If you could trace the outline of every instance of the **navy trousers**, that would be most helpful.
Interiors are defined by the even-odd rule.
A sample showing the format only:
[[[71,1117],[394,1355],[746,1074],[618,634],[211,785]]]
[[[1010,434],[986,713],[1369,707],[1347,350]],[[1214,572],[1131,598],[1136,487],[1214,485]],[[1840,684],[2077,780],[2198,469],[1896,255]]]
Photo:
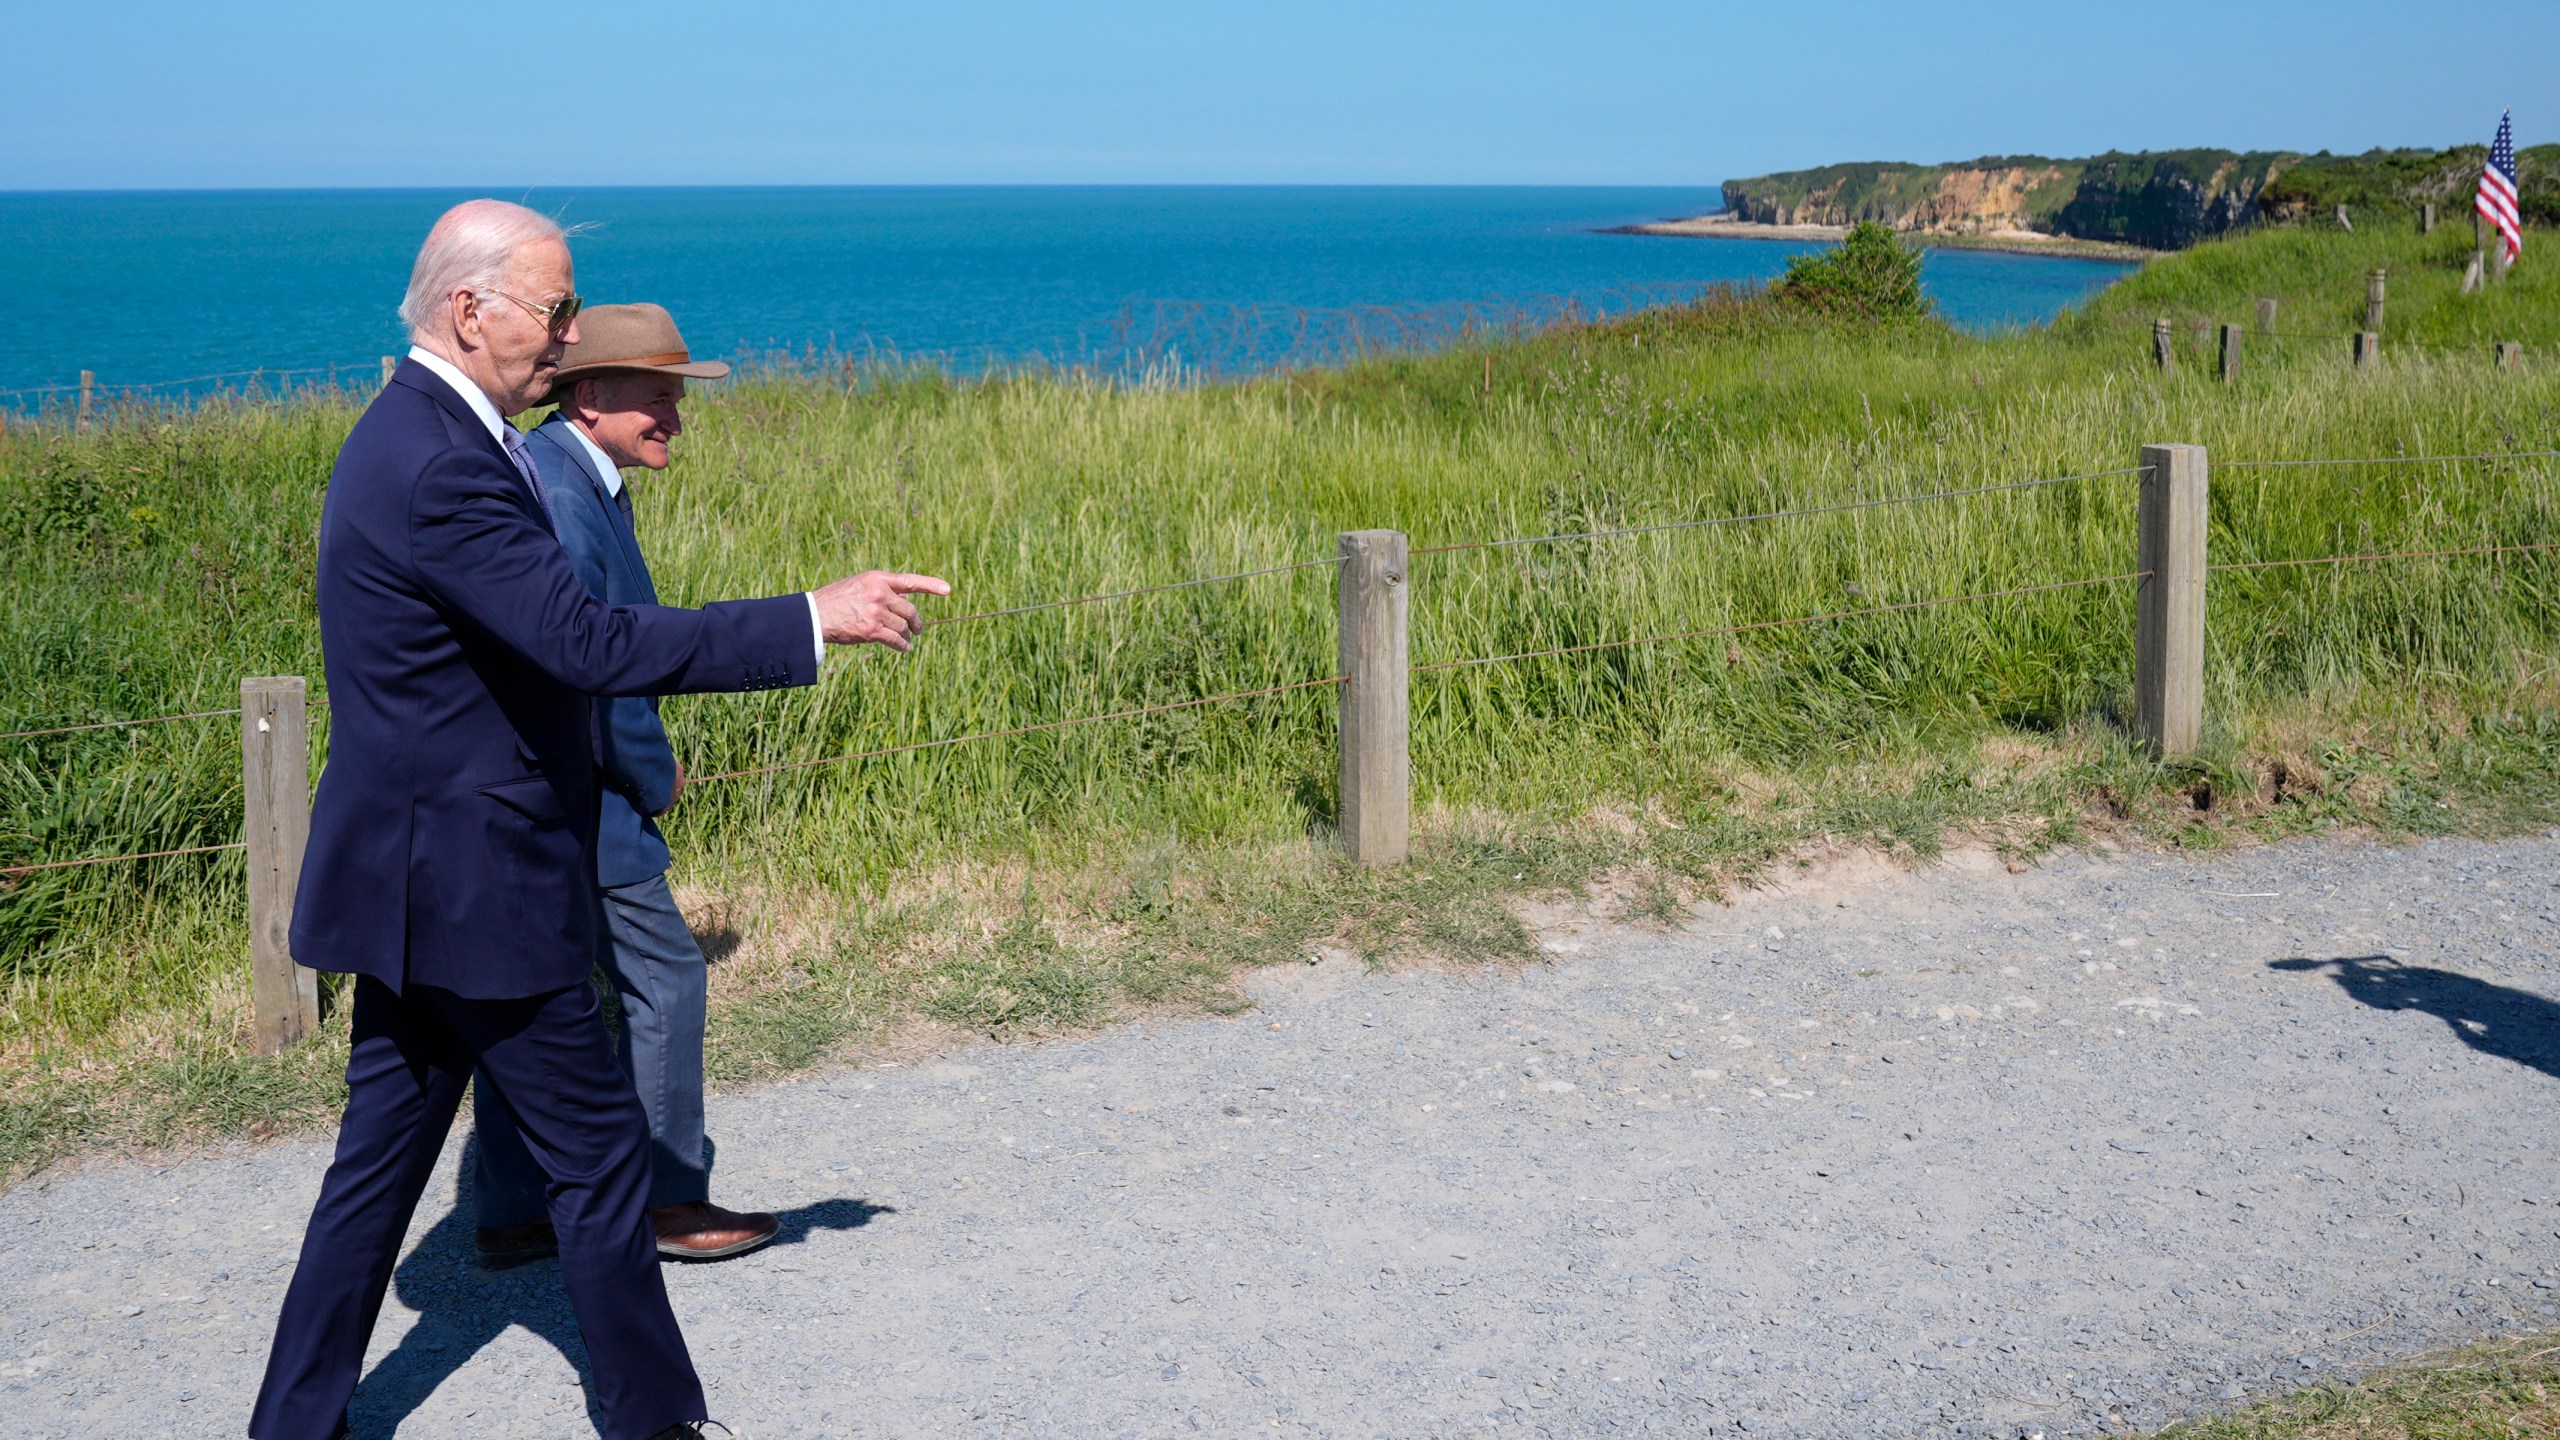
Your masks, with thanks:
[[[606,941],[602,967],[621,998],[619,1062],[634,1084],[654,1138],[649,1205],[654,1209],[708,1199],[710,1155],[704,1129],[704,1047],[708,965],[661,873],[640,882],[601,890]],[[532,1223],[547,1215],[546,1180],[490,1087],[474,1090],[479,1162],[474,1191],[478,1226],[494,1228]]]
[[[473,1000],[414,984],[403,993],[361,976],[355,986],[348,1100],[337,1149],[310,1221],[249,1427],[253,1440],[331,1440],[338,1435],[401,1244],[475,1067],[505,1107],[549,1181],[550,1214],[558,1233],[562,1276],[588,1353],[605,1440],[643,1440],[675,1424],[707,1418],[703,1393],[665,1292],[645,1207],[650,1180],[650,1137],[638,1099],[616,1062],[594,992],[586,983],[522,1000]]]

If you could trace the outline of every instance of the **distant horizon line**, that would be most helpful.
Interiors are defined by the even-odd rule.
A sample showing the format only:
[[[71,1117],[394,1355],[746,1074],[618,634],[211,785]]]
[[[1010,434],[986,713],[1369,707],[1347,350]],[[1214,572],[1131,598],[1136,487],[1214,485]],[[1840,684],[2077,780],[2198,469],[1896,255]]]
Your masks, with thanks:
[[[0,198],[81,195],[365,194],[465,193],[495,196],[564,189],[656,191],[871,190],[1418,190],[1720,190],[1725,180],[1691,182],[1282,181],[858,181],[836,182],[543,182],[505,185],[439,184],[0,187]]]

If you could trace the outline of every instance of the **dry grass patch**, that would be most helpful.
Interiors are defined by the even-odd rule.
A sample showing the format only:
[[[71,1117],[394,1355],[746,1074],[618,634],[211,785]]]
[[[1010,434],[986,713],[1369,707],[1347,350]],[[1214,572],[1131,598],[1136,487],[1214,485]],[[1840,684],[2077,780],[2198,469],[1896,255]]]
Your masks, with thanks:
[[[2177,1424],[2156,1433],[2152,1440],[2513,1440],[2560,1435],[2560,1335],[2547,1334],[2512,1338],[2431,1356],[2376,1372],[2352,1385],[2321,1386],[2232,1415]]]

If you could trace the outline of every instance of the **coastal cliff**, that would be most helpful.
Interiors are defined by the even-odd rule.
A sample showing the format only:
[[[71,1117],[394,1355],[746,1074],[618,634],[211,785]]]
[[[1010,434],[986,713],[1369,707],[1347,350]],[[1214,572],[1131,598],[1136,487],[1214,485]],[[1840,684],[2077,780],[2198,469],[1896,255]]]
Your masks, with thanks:
[[[2204,149],[2108,154],[2082,159],[2012,156],[1936,165],[1865,161],[1729,181],[1722,187],[1728,224],[1789,228],[1845,226],[1871,220],[1921,236],[2078,240],[2172,251],[2246,225],[2325,219],[2344,203],[2352,214],[2409,214],[2434,201],[2449,219],[2460,220],[2486,156],[2483,146],[2377,151],[2351,156]],[[2519,151],[2524,208],[2529,223],[2560,223],[2560,144]]]

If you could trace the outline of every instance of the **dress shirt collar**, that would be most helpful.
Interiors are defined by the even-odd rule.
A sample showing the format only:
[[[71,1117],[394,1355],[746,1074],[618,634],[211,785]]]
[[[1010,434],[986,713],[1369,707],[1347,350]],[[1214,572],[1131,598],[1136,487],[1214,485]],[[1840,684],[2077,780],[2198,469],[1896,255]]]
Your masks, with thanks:
[[[465,402],[488,428],[493,439],[505,449],[505,440],[499,433],[505,422],[490,399],[480,388],[452,363],[420,346],[413,345],[409,352],[409,358],[421,364],[448,384]]]
[[[609,497],[618,495],[624,482],[618,467],[577,422],[562,416],[562,424],[584,446]]]

